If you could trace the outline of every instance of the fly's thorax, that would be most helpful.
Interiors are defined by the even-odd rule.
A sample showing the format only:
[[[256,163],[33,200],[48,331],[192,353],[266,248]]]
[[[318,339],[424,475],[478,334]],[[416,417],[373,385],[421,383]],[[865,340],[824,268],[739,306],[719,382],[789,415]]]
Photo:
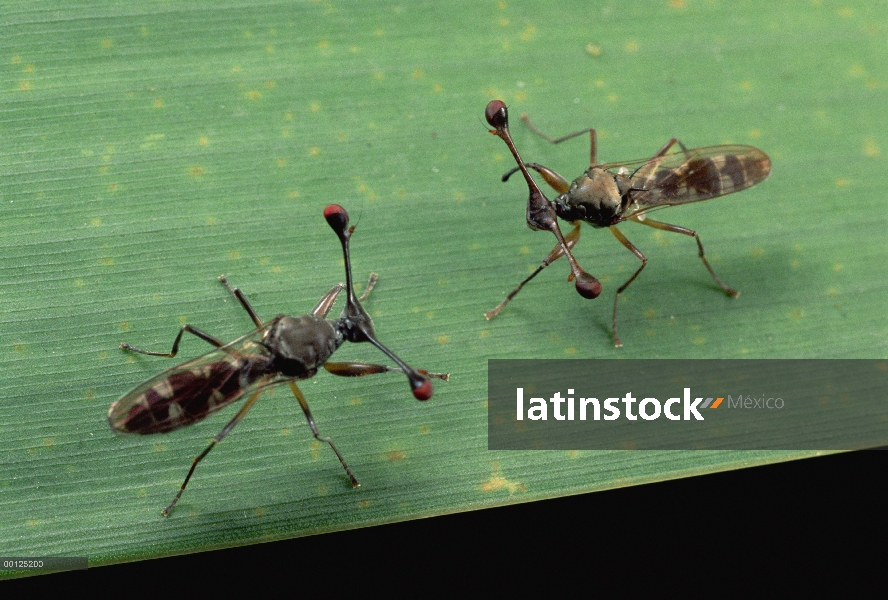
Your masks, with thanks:
[[[274,368],[286,376],[297,377],[309,377],[328,360],[331,355],[342,345],[344,339],[340,332],[327,320],[313,315],[306,315],[298,317],[282,316],[275,319],[273,325],[266,334],[263,342],[273,355]]]
[[[614,224],[622,213],[623,196],[619,184],[619,177],[599,168],[593,167],[572,182],[568,191],[555,199],[554,204],[558,216],[567,221],[582,220],[596,227],[605,227]]]

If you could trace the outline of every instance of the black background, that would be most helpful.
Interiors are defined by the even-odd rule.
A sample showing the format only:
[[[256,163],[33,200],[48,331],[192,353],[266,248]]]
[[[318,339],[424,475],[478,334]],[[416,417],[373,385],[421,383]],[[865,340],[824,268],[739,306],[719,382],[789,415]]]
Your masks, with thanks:
[[[118,597],[230,596],[234,593],[293,596],[359,594],[375,591],[425,596],[450,590],[464,598],[485,594],[509,597],[536,587],[548,594],[563,589],[593,593],[613,587],[623,593],[640,586],[654,595],[679,585],[707,595],[744,589],[757,594],[764,589],[747,582],[768,579],[767,590],[821,591],[820,581],[848,580],[848,570],[837,569],[833,560],[855,560],[855,556],[885,557],[888,454],[882,449],[840,454],[628,488],[425,519],[246,547],[0,582],[0,590],[31,594],[105,591]],[[703,584],[713,576],[730,578],[730,587],[707,588]],[[799,570],[801,556],[814,558]]]

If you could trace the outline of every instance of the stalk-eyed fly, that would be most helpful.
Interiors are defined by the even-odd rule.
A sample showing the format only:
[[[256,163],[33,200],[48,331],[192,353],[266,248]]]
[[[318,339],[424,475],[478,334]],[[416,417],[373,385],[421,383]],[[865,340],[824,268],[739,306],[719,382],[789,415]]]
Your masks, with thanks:
[[[615,347],[622,345],[617,333],[617,306],[620,295],[637,277],[647,264],[647,258],[615,226],[624,221],[634,221],[657,229],[695,237],[700,257],[713,279],[727,295],[735,297],[740,293],[723,283],[713,270],[706,257],[699,236],[691,229],[649,219],[647,213],[660,208],[710,199],[743,190],[765,180],[770,175],[771,161],[765,153],[751,146],[725,145],[688,149],[676,138],[671,139],[652,158],[635,161],[601,164],[597,162],[596,131],[590,128],[554,140],[535,128],[525,114],[521,117],[535,133],[556,144],[589,131],[591,141],[590,168],[571,183],[549,168],[536,163],[523,163],[509,133],[507,108],[501,100],[492,100],[486,108],[486,120],[494,129],[489,132],[504,140],[518,165],[501,177],[505,182],[514,172],[521,171],[530,190],[525,219],[532,230],[550,230],[559,242],[538,268],[518,285],[497,307],[485,314],[487,319],[494,318],[520,290],[543,269],[562,256],[567,256],[572,271],[568,281],[574,281],[577,292],[585,298],[595,298],[601,293],[601,284],[596,278],[582,269],[570,252],[580,237],[580,225],[583,221],[597,228],[607,227],[618,240],[642,262],[641,266],[616,292],[613,309],[612,328]],[[560,195],[551,202],[542,192],[529,173],[529,169],[536,171]],[[566,236],[562,236],[556,217],[569,221],[574,227]],[[676,144],[680,151],[668,153]]]
[[[346,283],[335,285],[318,303],[310,314],[298,317],[279,315],[267,322],[262,321],[239,289],[231,287],[224,276],[218,278],[248,313],[256,327],[254,331],[228,344],[188,324],[181,328],[169,353],[146,351],[122,342],[121,349],[148,355],[175,357],[183,334],[188,332],[216,347],[208,353],[164,372],[139,386],[111,405],[107,418],[112,429],[121,433],[148,434],[169,432],[195,423],[233,402],[247,398],[245,403],[202,453],[195,458],[177,494],[162,512],[167,517],[182,494],[198,463],[237,425],[259,398],[264,390],[274,385],[287,384],[301,407],[314,437],[332,448],[355,488],[360,485],[331,439],[320,435],[306,399],[295,382],[313,377],[322,366],[333,375],[349,377],[399,371],[407,376],[414,395],[418,400],[429,400],[434,392],[429,378],[448,380],[450,376],[413,369],[377,340],[371,319],[361,304],[377,280],[374,273],[360,299],[354,293],[348,243],[355,227],[348,227],[348,213],[340,206],[333,204],[324,209],[325,218],[340,240],[344,256]],[[329,362],[331,355],[346,341],[357,343],[369,342],[395,362],[396,367],[355,362]],[[329,320],[325,318],[343,287],[346,293],[346,305],[338,319]]]

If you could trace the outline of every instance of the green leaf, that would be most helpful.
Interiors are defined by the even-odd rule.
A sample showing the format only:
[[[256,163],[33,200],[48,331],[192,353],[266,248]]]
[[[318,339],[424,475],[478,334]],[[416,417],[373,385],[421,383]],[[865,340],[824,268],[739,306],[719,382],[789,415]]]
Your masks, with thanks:
[[[812,452],[491,452],[486,449],[486,360],[490,358],[826,358],[885,357],[888,353],[885,183],[888,153],[886,16],[878,5],[675,2],[561,3],[541,2],[233,2],[53,3],[5,2],[0,48],[0,368],[0,545],[7,555],[86,555],[94,565],[204,550],[644,483],[807,456]],[[123,353],[119,342],[166,351],[183,322],[228,340],[247,332],[251,322],[215,279],[224,272],[263,316],[306,313],[343,276],[339,245],[320,215],[331,201],[346,206],[357,226],[352,245],[357,278],[378,271],[381,280],[367,304],[381,340],[416,367],[453,374],[429,403],[415,402],[400,375],[351,380],[320,375],[302,385],[322,433],[333,438],[363,485],[353,491],[330,449],[313,441],[298,406],[283,388],[266,394],[239,427],[203,461],[170,519],[160,517],[193,460],[235,410],[166,436],[121,438],[112,435],[103,416],[113,400],[176,362]],[[524,111],[552,136],[595,125],[601,161],[643,159],[675,135],[689,147],[728,143],[758,145],[774,160],[771,179],[742,194],[659,213],[657,217],[698,231],[716,272],[742,295],[725,298],[700,264],[693,240],[627,224],[622,231],[648,256],[649,266],[620,299],[621,350],[610,344],[610,294],[637,269],[638,261],[610,236],[587,227],[575,253],[582,266],[600,278],[606,291],[598,301],[583,301],[566,281],[567,264],[550,266],[490,323],[483,318],[553,247],[553,236],[524,227],[524,183],[498,180],[514,164],[503,143],[487,133],[482,111],[493,97],[510,104],[516,143],[525,159],[542,162],[572,179],[589,163],[584,137],[551,147],[516,119]],[[381,361],[370,347],[349,346],[336,359]],[[207,351],[206,345],[189,335],[181,349],[183,360]]]

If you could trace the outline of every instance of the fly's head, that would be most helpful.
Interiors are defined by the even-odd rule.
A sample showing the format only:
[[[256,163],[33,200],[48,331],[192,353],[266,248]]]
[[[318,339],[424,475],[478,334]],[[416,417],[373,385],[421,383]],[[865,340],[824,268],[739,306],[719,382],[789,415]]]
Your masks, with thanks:
[[[572,182],[568,191],[556,198],[553,202],[557,216],[569,221],[582,220],[596,227],[606,227],[618,223],[624,211],[624,192],[621,184],[629,185],[625,177],[615,176],[601,168],[593,167]]]
[[[325,208],[324,217],[339,238],[342,246],[346,273],[346,305],[339,319],[331,323],[343,339],[354,343],[369,342],[393,360],[408,378],[414,396],[420,400],[427,400],[432,397],[433,392],[432,385],[427,375],[410,367],[376,339],[372,321],[369,315],[361,305],[354,291],[349,249],[349,241],[355,227],[349,227],[349,218],[345,208],[332,203]]]

